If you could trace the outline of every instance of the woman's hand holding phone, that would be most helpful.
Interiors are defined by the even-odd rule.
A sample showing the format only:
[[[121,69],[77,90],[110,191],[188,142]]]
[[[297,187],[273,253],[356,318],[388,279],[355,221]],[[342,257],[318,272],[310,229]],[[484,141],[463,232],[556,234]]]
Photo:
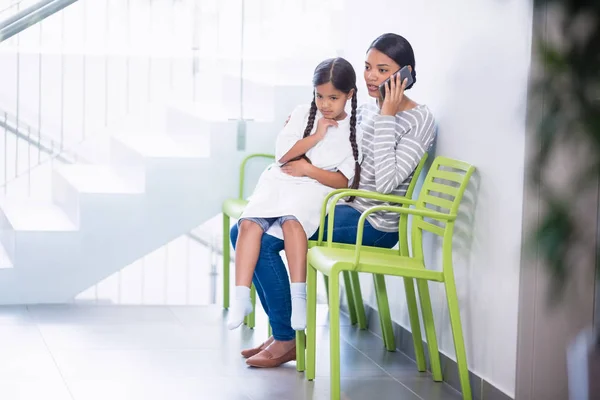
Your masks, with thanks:
[[[408,81],[406,77],[402,83],[400,80],[401,78],[398,72],[385,86],[385,95],[381,109],[381,115],[386,115],[393,116],[397,114],[400,110],[401,103],[404,97],[404,91],[406,88]]]

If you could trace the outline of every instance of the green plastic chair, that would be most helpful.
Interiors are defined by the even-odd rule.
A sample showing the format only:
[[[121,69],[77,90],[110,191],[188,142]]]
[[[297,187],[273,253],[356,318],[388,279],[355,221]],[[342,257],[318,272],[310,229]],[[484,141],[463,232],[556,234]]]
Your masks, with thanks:
[[[222,206],[223,222],[223,306],[225,309],[229,308],[230,300],[230,239],[229,235],[230,223],[231,218],[236,219],[240,217],[248,201],[244,199],[245,172],[247,163],[252,159],[257,158],[265,158],[275,160],[275,156],[271,154],[256,153],[258,154],[252,154],[243,159],[240,168],[240,174],[238,198],[233,198],[225,200]],[[354,300],[356,297],[352,290],[351,275],[345,275],[346,291],[349,306],[349,310],[352,324],[359,322],[361,329],[366,329],[367,325],[362,298],[359,292],[360,306],[356,308]],[[256,294],[254,284],[251,287],[251,298],[253,306],[253,312],[246,317],[244,323],[251,328],[255,328],[255,312]],[[325,200],[324,207],[330,197],[347,189],[343,189],[332,192]],[[308,241],[308,248],[317,245],[317,241]],[[414,188],[414,184],[409,188],[411,195]],[[327,280],[324,276],[326,289],[328,286]],[[419,173],[422,166],[423,160],[419,167]],[[271,334],[271,330],[269,325],[269,337]],[[356,280],[358,283],[358,276]]]
[[[359,221],[356,244],[351,248],[341,248],[332,243],[332,219],[328,221],[328,237],[326,245],[312,247],[308,253],[307,290],[307,301],[306,376],[310,381],[315,379],[316,347],[316,271],[320,272],[329,277],[329,290],[331,399],[340,399],[340,325],[339,296],[340,272],[349,271],[375,274],[382,277],[388,275],[417,280],[424,326],[426,333],[432,373],[434,381],[442,381],[442,374],[428,285],[428,281],[443,283],[445,287],[462,392],[465,400],[472,399],[458,300],[452,263],[452,245],[454,225],[461,200],[475,168],[467,163],[443,157],[436,157],[427,175],[417,201],[405,197],[401,202],[406,206],[375,206],[364,212]],[[393,253],[373,250],[362,246],[364,224],[368,215],[382,211],[389,211],[412,217],[412,229],[411,234],[412,254],[408,254],[402,247]],[[442,237],[443,257],[442,271],[437,271],[426,268],[423,251],[423,230]],[[391,320],[387,298],[383,301],[386,293],[377,293],[380,314],[385,314],[385,318]],[[424,370],[424,356],[422,347],[415,346],[418,370]],[[374,198],[387,201],[384,195],[372,194]],[[442,212],[431,210],[432,205],[448,211]],[[401,218],[399,233],[403,223]],[[376,286],[375,291],[382,289]],[[347,191],[347,196],[353,191]]]
[[[233,198],[225,200],[222,206],[223,222],[223,306],[225,309],[229,308],[230,302],[230,238],[229,234],[230,228],[230,218],[236,219],[240,217],[244,210],[248,202],[244,197],[244,191],[246,167],[249,160],[256,158],[263,158],[275,160],[275,156],[271,154],[257,153],[249,155],[243,159],[240,167],[239,182],[239,187],[238,198]],[[253,306],[253,311],[245,318],[244,322],[249,328],[254,328],[255,324],[255,314],[256,292],[253,284],[251,287],[251,298]]]
[[[343,189],[335,190],[327,196],[323,203],[321,211],[321,219],[318,240],[309,242],[309,249],[316,246],[323,246],[323,231],[328,203],[330,208],[329,213],[331,227],[335,218],[334,208],[341,198],[351,196],[376,199],[394,204],[402,204],[406,198],[412,198],[417,182],[426,164],[429,154],[425,153],[416,167],[405,197],[386,195],[371,191]],[[342,271],[345,286],[348,297],[349,315],[352,325],[358,321],[359,329],[367,329],[367,322],[358,273],[354,271]],[[406,278],[404,282],[413,342],[416,350],[417,365],[420,371],[426,371],[426,365],[413,280]],[[385,346],[388,351],[396,351],[392,320],[388,313],[380,313],[380,321]],[[373,274],[376,296],[379,309],[389,309],[385,281],[383,275]],[[403,254],[408,255],[408,215],[401,215],[399,231],[399,251]],[[297,332],[296,336],[297,350],[297,371],[305,371],[305,347],[306,341],[305,332]],[[382,254],[397,254],[398,250],[376,247],[362,246],[362,250]],[[343,244],[334,242],[326,244],[339,249],[355,250],[355,244]],[[327,296],[329,299],[328,276],[324,274]],[[410,207],[406,203],[403,207]]]

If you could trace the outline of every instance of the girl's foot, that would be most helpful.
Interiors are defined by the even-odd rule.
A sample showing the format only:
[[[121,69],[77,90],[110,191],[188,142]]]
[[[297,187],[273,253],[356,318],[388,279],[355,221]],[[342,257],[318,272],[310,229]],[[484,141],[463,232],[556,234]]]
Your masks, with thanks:
[[[243,286],[236,286],[235,291],[235,299],[233,300],[232,305],[228,312],[227,327],[231,330],[238,328],[243,322],[245,317],[253,311],[253,307],[250,296],[250,288]]]
[[[301,331],[305,330],[306,326],[306,283],[292,283],[291,286],[292,310],[291,319],[291,325],[293,329],[297,331]]]

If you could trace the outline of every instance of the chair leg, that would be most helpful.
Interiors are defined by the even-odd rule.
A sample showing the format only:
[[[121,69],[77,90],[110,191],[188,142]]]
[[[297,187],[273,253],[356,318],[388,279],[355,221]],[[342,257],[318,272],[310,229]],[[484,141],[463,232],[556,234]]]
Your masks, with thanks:
[[[383,275],[373,274],[374,283],[379,313],[382,332],[385,346],[388,351],[395,351],[395,341],[387,294],[385,282],[385,278]]]
[[[223,213],[223,276],[223,308],[227,309],[229,308],[230,294],[229,296],[230,284],[230,239],[229,234],[230,224],[230,220],[229,216]]]
[[[316,352],[316,317],[317,295],[316,280],[317,271],[309,265],[307,269],[307,324],[306,333],[307,337],[306,350],[306,378],[309,380],[314,380],[315,376]]]
[[[434,319],[429,292],[428,281],[419,279],[417,281],[421,306],[421,310],[423,315],[423,324],[426,332],[427,344],[428,344],[431,369],[434,381],[441,382],[443,378],[442,375],[441,366]]]
[[[327,275],[323,275],[323,278],[326,292],[327,302],[328,304],[329,302],[329,277]]]
[[[460,316],[460,311],[454,277],[450,276],[447,280],[445,286],[448,304],[450,319],[452,330],[460,381],[463,396],[463,400],[471,400],[472,398],[467,360],[462,327]]]
[[[251,313],[247,315],[244,319],[244,323],[252,330],[255,326],[256,303],[256,289],[253,283],[251,286],[251,297],[252,307],[253,309]]]
[[[329,315],[330,319],[329,330],[330,328],[330,385],[331,399],[341,399],[340,380],[340,309],[339,286],[339,272],[334,272],[330,277]]]
[[[296,331],[296,368],[299,373],[305,371],[305,367],[306,345],[306,336],[305,331]]]
[[[408,311],[415,352],[417,367],[420,372],[425,372],[427,367],[423,345],[421,330],[414,285],[414,280],[411,278],[404,278],[404,282],[406,297]]]
[[[359,276],[357,272],[351,271],[353,272],[349,272],[352,284],[352,292],[354,296],[354,302],[358,324],[361,330],[366,330],[368,326],[368,322],[366,317],[364,305],[362,295]]]
[[[355,306],[351,279],[348,271],[343,271],[344,284],[347,297],[348,306],[350,319],[352,325],[355,325],[357,322],[356,308]]]

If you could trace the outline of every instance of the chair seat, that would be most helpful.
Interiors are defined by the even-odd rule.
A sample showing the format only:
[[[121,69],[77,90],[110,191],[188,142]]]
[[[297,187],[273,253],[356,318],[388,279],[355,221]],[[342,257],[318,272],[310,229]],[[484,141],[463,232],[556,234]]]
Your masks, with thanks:
[[[222,208],[223,213],[227,215],[232,218],[239,218],[243,212],[245,208],[249,201],[242,199],[232,198],[224,201]]]
[[[344,248],[312,247],[308,253],[308,263],[322,273],[328,276],[335,270],[337,272],[346,270],[360,272],[381,274],[430,280],[442,282],[444,280],[442,272],[433,271],[426,269],[423,261],[415,258],[405,257],[395,254],[372,252],[361,252],[360,262],[358,266],[354,268],[355,253],[354,249]]]

